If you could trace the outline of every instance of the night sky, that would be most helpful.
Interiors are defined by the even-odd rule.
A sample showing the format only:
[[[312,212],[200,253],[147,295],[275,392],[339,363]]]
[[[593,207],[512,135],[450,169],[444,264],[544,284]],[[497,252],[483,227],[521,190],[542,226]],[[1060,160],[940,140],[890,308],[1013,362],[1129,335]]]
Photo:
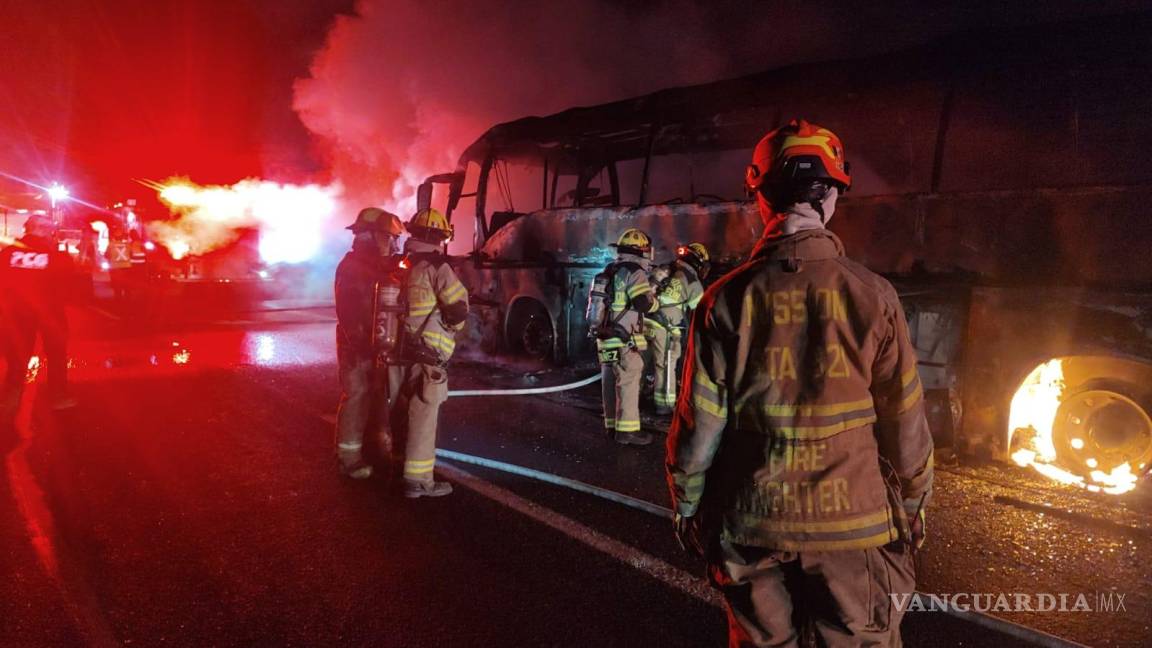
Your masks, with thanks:
[[[399,174],[415,147],[405,140],[438,132],[424,147],[462,150],[481,127],[503,120],[649,92],[662,86],[708,81],[803,60],[859,55],[922,41],[962,28],[1076,16],[1087,4],[1057,0],[1038,9],[1029,3],[985,0],[948,5],[910,2],[885,3],[815,0],[805,3],[587,0],[572,2],[455,3],[451,0],[360,0],[366,19],[345,20],[339,38],[325,40],[337,15],[354,13],[353,0],[0,0],[0,170],[44,184],[59,179],[93,202],[104,203],[149,193],[132,180],[185,175],[200,183],[232,183],[249,176],[288,182],[326,181],[338,174],[340,148],[362,166],[391,165],[391,178]],[[330,52],[321,84],[311,89],[312,134],[293,109],[293,83],[309,76],[309,65],[326,45]],[[1091,12],[1122,10],[1145,3],[1116,0],[1092,3]],[[519,69],[481,64],[501,56]],[[363,152],[391,147],[383,162]],[[367,103],[400,107],[374,115]],[[380,93],[358,93],[357,88],[376,85]],[[497,88],[502,79],[516,88]],[[0,181],[0,195],[12,189]]]
[[[206,0],[184,1],[118,0],[0,0],[0,142],[0,170],[43,183],[57,179],[70,183],[78,194],[109,200],[146,193],[132,178],[162,179],[175,174],[189,175],[201,182],[232,182],[247,176],[275,175],[289,180],[319,169],[307,133],[291,109],[292,80],[307,74],[307,66],[335,12],[350,10],[350,0]]]

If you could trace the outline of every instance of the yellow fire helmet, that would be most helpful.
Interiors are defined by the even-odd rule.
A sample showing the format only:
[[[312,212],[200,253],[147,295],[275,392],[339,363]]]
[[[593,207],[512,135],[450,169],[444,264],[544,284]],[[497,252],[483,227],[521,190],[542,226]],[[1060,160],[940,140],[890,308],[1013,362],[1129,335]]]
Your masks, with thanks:
[[[440,241],[451,239],[453,234],[453,228],[443,213],[435,209],[430,208],[419,211],[405,226],[412,235],[423,240]]]
[[[346,228],[354,232],[373,231],[395,237],[399,236],[404,232],[402,222],[395,214],[376,207],[370,207],[360,210],[354,223]]]
[[[687,245],[680,246],[677,250],[677,256],[682,257],[689,255],[693,255],[701,262],[706,262],[710,261],[709,253],[706,247],[702,243],[694,242]]]
[[[648,235],[641,230],[635,228],[631,228],[624,231],[619,238],[616,247],[621,251],[634,252],[642,256],[647,254],[651,249],[651,241]]]

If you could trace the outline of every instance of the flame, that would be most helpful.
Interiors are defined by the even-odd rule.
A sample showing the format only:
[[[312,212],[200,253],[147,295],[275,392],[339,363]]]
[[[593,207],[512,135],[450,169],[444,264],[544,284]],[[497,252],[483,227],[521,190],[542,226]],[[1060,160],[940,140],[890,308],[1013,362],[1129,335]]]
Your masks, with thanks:
[[[1036,434],[1031,440],[1033,458],[1022,462],[1014,453],[1013,458],[1020,466],[1025,466],[1037,459],[1044,462],[1055,462],[1056,456],[1052,433],[1055,420],[1065,386],[1062,362],[1058,359],[1053,359],[1039,366],[1027,376],[1013,397],[1010,408],[1008,428],[1011,434],[1018,430],[1031,430]]]
[[[172,257],[177,260],[183,259],[191,251],[191,247],[187,241],[174,235],[170,240],[161,242],[168,250]]]
[[[36,379],[39,373],[41,366],[41,357],[34,355],[29,358],[25,376],[25,382],[29,384],[33,383]]]
[[[1093,492],[1102,492],[1110,494],[1122,494],[1135,488],[1138,478],[1128,463],[1120,464],[1108,472],[1093,469],[1087,478],[1055,465],[1057,458],[1053,434],[1054,425],[1065,387],[1063,365],[1061,359],[1052,359],[1033,370],[1025,379],[1011,401],[1008,427],[1011,443],[1014,437],[1020,437],[1023,446],[1011,454],[1012,461],[1023,467],[1030,466],[1043,475],[1057,482],[1081,487]],[[1095,461],[1088,459],[1089,466],[1095,467]]]
[[[299,263],[309,260],[318,252],[322,237],[322,225],[335,213],[341,190],[339,185],[292,185],[254,179],[247,179],[230,186],[214,185],[200,186],[185,178],[171,178],[165,182],[149,184],[158,191],[159,197],[178,218],[171,221],[151,223],[148,228],[151,236],[168,250],[174,259],[180,259],[190,254],[199,255],[227,246],[238,238],[242,228],[257,228],[260,233],[259,252],[264,263]]]

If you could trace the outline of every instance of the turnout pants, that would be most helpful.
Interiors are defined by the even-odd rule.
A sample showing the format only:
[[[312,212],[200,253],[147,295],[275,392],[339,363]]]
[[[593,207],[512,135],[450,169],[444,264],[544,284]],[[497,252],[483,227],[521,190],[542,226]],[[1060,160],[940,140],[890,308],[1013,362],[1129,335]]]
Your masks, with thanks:
[[[368,435],[374,430],[379,453],[383,459],[391,455],[392,439],[389,424],[389,404],[385,373],[377,370],[371,358],[349,354],[339,354],[339,376],[342,393],[337,415],[336,436],[337,456],[342,466],[346,468],[363,461],[363,451]]]
[[[403,366],[389,366],[389,383],[390,399],[403,414],[407,431],[403,475],[406,480],[429,482],[433,480],[439,409],[448,396],[446,368],[430,365],[414,364]]]
[[[642,354],[636,348],[619,348],[619,360],[602,364],[602,390],[605,428],[608,432],[637,433],[641,428],[639,405],[640,385],[644,364]]]
[[[654,371],[654,403],[658,409],[670,409],[675,406],[677,391],[677,383],[676,368],[681,352],[681,338],[678,328],[672,331],[658,326],[650,326],[646,332],[649,340],[649,348],[652,352]]]
[[[0,425],[9,423],[14,419],[23,390],[28,365],[34,343],[35,330],[24,321],[5,311],[0,311],[0,347],[3,351],[5,367],[5,373],[2,398],[0,396]]]
[[[42,345],[39,369],[45,372],[48,396],[51,400],[65,397],[67,392],[67,371],[68,323],[64,311],[50,312],[39,315],[11,313],[6,310],[0,313],[0,333],[4,338],[0,343],[3,350],[5,365],[5,373],[3,394],[0,398],[0,416],[6,420],[15,414],[25,385],[29,364],[35,352],[38,335]]]
[[[871,549],[822,552],[789,552],[731,544],[721,541],[719,561],[709,565],[712,583],[724,594],[729,619],[729,646],[790,647],[809,645],[807,638],[816,638],[818,645],[831,647],[901,647],[900,626],[903,614],[893,602],[892,594],[911,594],[915,587],[914,567],[908,545],[900,541]]]

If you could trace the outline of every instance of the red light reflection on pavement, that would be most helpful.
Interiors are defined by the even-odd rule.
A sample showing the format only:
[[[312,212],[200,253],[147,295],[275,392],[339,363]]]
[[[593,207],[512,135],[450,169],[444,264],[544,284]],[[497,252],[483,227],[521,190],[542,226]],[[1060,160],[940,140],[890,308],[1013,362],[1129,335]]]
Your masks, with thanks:
[[[46,505],[44,495],[32,472],[27,455],[32,436],[31,407],[25,406],[20,408],[15,424],[19,439],[19,445],[8,453],[5,463],[11,492],[26,526],[27,535],[44,570],[54,580],[59,580],[59,566],[55,544],[53,538],[55,533],[52,514]],[[37,389],[33,386],[26,389],[25,402],[34,401]]]
[[[5,465],[11,496],[24,523],[27,538],[42,569],[58,588],[72,621],[87,645],[109,646],[121,644],[113,634],[89,586],[61,552],[58,543],[55,519],[43,489],[37,480],[29,460],[29,451],[35,434],[46,434],[45,426],[55,427],[55,420],[37,420],[34,427],[33,419],[37,400],[38,385],[32,384],[26,389],[14,423],[19,444],[5,456]]]
[[[331,324],[323,326],[266,331],[223,330],[193,332],[141,340],[75,340],[71,346],[69,380],[76,382],[98,381],[112,377],[139,377],[173,375],[186,372],[252,366],[272,368],[309,366],[336,362]],[[37,377],[30,372],[30,381]]]

